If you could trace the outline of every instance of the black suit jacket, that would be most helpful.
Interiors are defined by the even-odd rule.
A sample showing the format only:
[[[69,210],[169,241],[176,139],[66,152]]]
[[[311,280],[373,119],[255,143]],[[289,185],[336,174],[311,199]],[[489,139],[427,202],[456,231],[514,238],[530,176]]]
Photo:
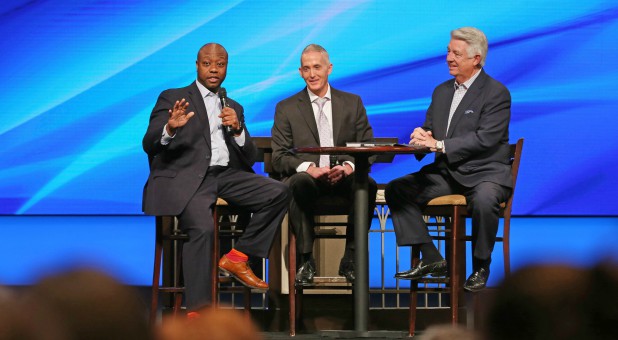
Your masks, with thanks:
[[[274,124],[271,131],[272,137],[273,158],[272,162],[274,171],[286,178],[297,172],[296,168],[303,162],[310,162],[319,163],[319,154],[294,154],[289,151],[296,147],[305,147],[320,146],[318,130],[311,102],[306,88],[296,94],[278,103],[275,111]],[[360,97],[353,94],[337,90],[331,87],[331,98],[333,126],[333,136],[334,146],[345,146],[346,142],[364,142],[373,141],[373,131],[368,120],[365,108]],[[340,161],[353,161],[353,157],[347,156],[338,156]]]
[[[211,157],[211,142],[209,121],[203,99],[195,82],[187,87],[167,90],[161,93],[152,111],[148,128],[143,140],[143,149],[148,155],[150,167],[150,174],[144,189],[143,200],[143,211],[150,215],[179,215],[185,207],[204,179]],[[245,143],[242,148],[237,144],[232,136],[225,137],[230,157],[229,166],[235,168],[246,171],[253,172],[252,167],[256,158],[256,148],[244,123],[243,106],[230,99],[228,104],[236,111],[239,120],[245,128]],[[161,144],[161,140],[163,129],[169,118],[168,110],[172,108],[175,102],[183,98],[190,102],[186,112],[195,112],[195,116],[190,119],[185,126],[178,129],[174,138],[166,145]]]
[[[435,162],[420,170],[430,170],[434,167],[447,167],[450,174],[456,181],[465,186],[472,187],[483,181],[493,182],[508,187],[512,187],[512,180],[509,162],[509,130],[511,97],[507,88],[481,70],[479,75],[467,91],[453,115],[448,133],[446,131],[451,103],[454,93],[454,79],[445,82],[436,87],[433,93],[431,104],[426,114],[426,118],[423,129],[432,131],[435,140],[444,140],[446,154],[437,153]]]

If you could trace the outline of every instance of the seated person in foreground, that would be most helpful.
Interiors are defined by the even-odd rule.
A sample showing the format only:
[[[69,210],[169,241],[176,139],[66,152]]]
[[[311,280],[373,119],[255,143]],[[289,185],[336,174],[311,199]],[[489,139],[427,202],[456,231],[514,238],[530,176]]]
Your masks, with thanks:
[[[312,43],[304,49],[301,56],[299,72],[307,85],[302,91],[277,103],[272,132],[273,164],[274,171],[281,175],[292,192],[292,199],[289,210],[289,219],[292,231],[297,237],[296,249],[300,256],[299,266],[296,278],[296,284],[308,284],[312,282],[316,271],[312,253],[315,236],[314,227],[314,210],[317,199],[321,196],[341,196],[349,198],[353,203],[353,192],[352,188],[354,167],[353,158],[349,156],[339,156],[336,163],[331,164],[329,155],[305,154],[294,154],[290,150],[297,147],[336,146],[345,146],[347,142],[369,142],[373,140],[373,132],[368,120],[365,108],[359,96],[334,89],[327,82],[333,66],[330,62],[328,52],[321,46]],[[355,278],[354,263],[354,239],[353,212],[351,207],[349,214],[347,227],[345,252],[340,262],[339,275],[345,276],[348,281],[353,282]],[[369,202],[368,211],[371,219],[375,205],[377,186],[374,180],[369,177]]]
[[[430,148],[435,154],[435,161],[420,170],[391,181],[386,187],[385,197],[391,212],[398,245],[403,246],[419,245],[422,257],[420,263],[407,271],[395,274],[396,278],[414,280],[430,275],[441,276],[447,274],[447,264],[433,243],[422,216],[423,208],[434,198],[445,195],[460,194],[466,197],[472,226],[473,271],[465,283],[464,290],[477,291],[485,288],[489,275],[490,263],[498,229],[500,204],[507,200],[512,190],[512,180],[510,162],[509,128],[511,97],[506,87],[489,76],[483,69],[488,48],[487,38],[477,28],[465,27],[452,31],[446,59],[450,74],[455,78],[441,84],[434,90],[431,103],[427,111],[424,125],[413,130],[410,143]]]
[[[252,217],[232,250],[221,258],[218,269],[232,275],[248,288],[267,289],[269,284],[256,277],[247,263],[248,256],[267,257],[274,238],[289,204],[289,190],[283,183],[254,173],[251,167],[256,160],[257,150],[244,123],[243,107],[231,99],[227,99],[227,105],[223,105],[221,85],[227,76],[228,54],[221,44],[209,43],[200,48],[196,62],[197,80],[185,87],[167,90],[161,93],[150,116],[150,122],[143,140],[143,147],[149,158],[150,174],[144,190],[143,208],[146,215],[177,216],[180,228],[190,237],[183,247],[183,272],[187,310],[191,312],[208,305],[212,302],[211,289],[211,261],[214,229],[213,210],[218,197],[251,213]]]

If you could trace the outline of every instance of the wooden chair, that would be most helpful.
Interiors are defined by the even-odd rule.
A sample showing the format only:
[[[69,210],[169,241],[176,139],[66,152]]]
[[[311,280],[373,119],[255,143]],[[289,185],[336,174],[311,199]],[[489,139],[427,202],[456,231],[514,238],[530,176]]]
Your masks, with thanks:
[[[177,316],[181,309],[182,301],[185,287],[182,278],[182,244],[190,238],[180,230],[177,219],[173,216],[155,216],[156,227],[155,248],[150,317],[150,323],[155,324],[159,300],[159,293],[171,294],[165,297],[164,306],[172,311],[173,318]],[[220,240],[227,238],[238,238],[242,233],[242,229],[236,229],[236,222],[240,211],[229,205],[225,200],[218,198],[213,212],[214,220],[214,232],[213,236],[214,242],[211,266],[212,266],[212,296],[213,306],[218,306],[219,294],[222,291],[235,293],[243,292],[245,313],[248,317],[250,310],[250,289],[242,285],[234,283],[232,278],[218,275],[218,263],[220,256]],[[162,277],[162,285],[158,284]],[[224,283],[228,284],[222,287]]]
[[[414,337],[416,321],[416,311],[419,291],[430,292],[443,291],[441,287],[420,289],[418,283],[441,284],[446,285],[450,296],[451,323],[456,324],[459,319],[459,308],[464,304],[462,291],[465,280],[466,267],[465,250],[465,242],[472,239],[465,235],[465,222],[468,215],[466,198],[462,195],[447,195],[432,199],[422,213],[426,216],[443,217],[443,219],[437,218],[435,223],[428,223],[428,228],[437,227],[437,234],[432,237],[439,241],[445,241],[446,245],[447,260],[449,267],[450,278],[425,278],[411,282],[410,291],[410,302],[409,335]],[[510,156],[513,184],[513,190],[507,201],[501,204],[500,216],[504,220],[502,237],[497,237],[497,241],[503,243],[505,276],[510,274],[510,228],[512,205],[524,141],[523,138],[518,140],[516,144],[511,144]],[[419,261],[420,251],[417,247],[412,247],[412,266],[416,265]]]
[[[188,235],[182,233],[177,224],[177,219],[172,216],[158,216],[155,218],[156,224],[155,250],[150,319],[151,324],[155,323],[159,299],[159,293],[166,293],[172,296],[166,296],[165,307],[172,310],[173,316],[177,315],[181,308],[184,287],[182,281],[182,243],[188,239]],[[250,301],[251,289],[239,284],[235,284],[232,278],[218,275],[218,262],[220,258],[220,242],[215,242],[213,248],[212,265],[212,287],[213,305],[216,306],[219,302],[219,292],[223,291],[232,293],[243,292],[245,316],[248,316],[251,308]],[[239,215],[244,212],[228,204],[225,200],[218,198],[213,213],[215,225],[213,239],[218,240],[238,237],[243,233],[243,228],[237,228],[236,222]],[[265,172],[272,173],[271,157],[272,153],[270,137],[253,137],[258,151],[256,162],[264,162]],[[162,286],[158,285],[162,277]]]
[[[304,289],[329,289],[348,290],[352,289],[352,284],[348,282],[345,277],[339,277],[315,276],[312,284],[304,286],[295,285],[297,256],[296,247],[296,237],[289,227],[288,236],[288,270],[289,298],[289,308],[290,336],[295,336],[296,332],[297,320],[301,319],[302,307],[302,297]],[[335,233],[335,227],[347,226],[347,218],[352,202],[342,197],[331,197],[325,196],[319,198],[316,203],[315,212],[315,234],[316,240],[323,239],[341,239],[346,238],[344,234]],[[345,222],[321,222],[320,218],[325,216],[337,216],[343,219]],[[321,228],[329,228],[324,230]]]

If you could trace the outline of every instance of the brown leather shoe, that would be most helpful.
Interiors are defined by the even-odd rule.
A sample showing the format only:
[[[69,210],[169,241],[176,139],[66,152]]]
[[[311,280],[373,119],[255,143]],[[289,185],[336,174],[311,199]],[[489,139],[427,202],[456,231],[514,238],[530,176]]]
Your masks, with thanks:
[[[251,269],[246,262],[240,262],[236,263],[231,261],[224,255],[220,260],[218,264],[219,269],[223,272],[232,276],[244,285],[250,288],[255,289],[267,289],[269,288],[268,284],[260,279],[253,273]]]

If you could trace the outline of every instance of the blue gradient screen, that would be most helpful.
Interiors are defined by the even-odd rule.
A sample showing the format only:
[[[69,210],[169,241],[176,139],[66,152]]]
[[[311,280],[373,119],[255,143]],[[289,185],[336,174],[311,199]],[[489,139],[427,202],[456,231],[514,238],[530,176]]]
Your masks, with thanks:
[[[298,71],[300,50],[309,43],[319,43],[329,51],[334,70],[329,78],[333,87],[361,95],[376,136],[397,138],[406,143],[413,128],[422,124],[433,88],[450,77],[444,59],[451,29],[472,25],[485,31],[490,43],[485,71],[508,87],[513,97],[510,139],[526,138],[514,208],[517,215],[618,216],[616,204],[606,197],[615,196],[618,186],[618,92],[615,87],[618,76],[618,4],[614,1],[357,1],[155,1],[3,1],[0,5],[0,51],[0,102],[4,106],[0,128],[0,215],[141,215],[141,193],[148,174],[147,159],[140,144],[158,94],[168,88],[183,87],[195,80],[195,55],[204,42],[220,42],[229,52],[228,77],[224,84],[230,97],[244,105],[249,130],[253,136],[269,136],[276,103],[305,87]],[[423,165],[410,156],[398,155],[392,164],[375,165],[372,174],[380,184],[418,169]]]

